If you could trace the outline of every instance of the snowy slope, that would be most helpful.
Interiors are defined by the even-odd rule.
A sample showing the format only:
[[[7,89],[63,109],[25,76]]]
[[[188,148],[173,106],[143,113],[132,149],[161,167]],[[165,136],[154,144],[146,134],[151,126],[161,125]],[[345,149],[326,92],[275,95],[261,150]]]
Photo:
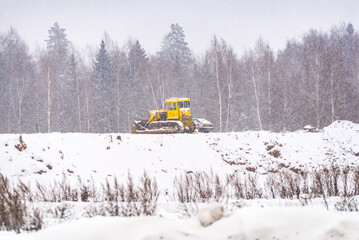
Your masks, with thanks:
[[[298,168],[310,170],[333,163],[342,166],[356,166],[359,159],[359,125],[345,121],[339,121],[317,133],[301,131],[285,133],[274,133],[262,131],[253,131],[233,133],[186,134],[166,135],[97,134],[68,133],[34,134],[22,134],[23,141],[28,147],[21,152],[14,147],[19,141],[19,135],[13,134],[0,134],[0,173],[13,178],[19,177],[25,180],[31,180],[51,181],[65,174],[71,179],[80,176],[84,178],[93,177],[97,179],[111,176],[126,177],[129,171],[135,176],[140,176],[145,169],[149,175],[156,177],[160,185],[167,187],[172,184],[171,180],[177,175],[188,171],[211,170],[219,175],[235,171],[254,171],[262,174],[272,170],[284,167],[289,168]],[[274,154],[275,150],[279,156]]]

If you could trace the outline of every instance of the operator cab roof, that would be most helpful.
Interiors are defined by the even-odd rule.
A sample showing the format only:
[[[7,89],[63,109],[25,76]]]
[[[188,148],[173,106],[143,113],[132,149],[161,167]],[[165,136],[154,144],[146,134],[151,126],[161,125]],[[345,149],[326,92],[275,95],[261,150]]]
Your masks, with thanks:
[[[166,99],[165,102],[182,101],[190,101],[190,98],[185,98],[171,97],[173,98]]]

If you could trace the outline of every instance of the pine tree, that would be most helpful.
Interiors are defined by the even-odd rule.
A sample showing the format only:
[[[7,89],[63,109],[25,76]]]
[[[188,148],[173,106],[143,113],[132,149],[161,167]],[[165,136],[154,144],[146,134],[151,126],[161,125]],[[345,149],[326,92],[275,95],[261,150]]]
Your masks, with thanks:
[[[56,52],[61,55],[66,54],[69,42],[67,39],[67,35],[65,34],[65,30],[64,28],[60,28],[57,22],[55,22],[53,27],[50,28],[50,30],[48,30],[49,34],[49,39],[45,40],[47,43],[47,48],[49,51]]]
[[[164,63],[161,66],[160,72],[163,72],[163,76],[167,82],[167,88],[162,90],[166,93],[166,97],[177,96],[188,96],[191,91],[193,84],[193,79],[190,74],[193,61],[192,59],[191,52],[185,39],[185,35],[183,29],[177,24],[171,24],[170,31],[164,38],[161,49],[160,55],[161,61]]]
[[[183,30],[181,26],[177,24],[171,24],[170,31],[164,38],[163,41],[161,52],[166,59],[170,61],[177,73],[179,74],[185,69],[186,65],[190,63],[191,59],[191,52],[189,48],[188,49],[188,44],[185,40],[185,35]]]
[[[112,71],[111,68],[110,58],[108,53],[105,47],[105,44],[103,40],[102,40],[98,54],[96,55],[96,59],[94,63],[94,65],[93,78],[99,80],[103,86],[106,86],[106,84],[112,82],[110,81],[114,81],[114,76]]]
[[[99,51],[96,56],[96,60],[94,62],[94,67],[92,75],[93,85],[93,112],[92,110],[94,126],[93,124],[93,131],[98,132],[109,132],[112,130],[115,123],[114,114],[116,106],[115,104],[116,100],[115,87],[115,79],[113,71],[111,67],[111,63],[109,55],[106,49],[104,41],[102,40]]]
[[[61,96],[61,131],[66,132],[70,132],[81,131],[81,122],[79,96],[78,76],[77,71],[77,63],[74,54],[71,54],[68,60],[67,65],[66,74],[63,80]]]
[[[60,27],[56,22],[48,31],[49,35],[45,42],[47,42],[47,51],[42,52],[40,58],[39,76],[40,82],[39,87],[43,89],[45,93],[44,100],[41,104],[40,109],[43,115],[40,118],[46,118],[47,122],[46,126],[40,126],[40,130],[45,127],[47,132],[56,131],[66,131],[66,127],[64,127],[66,120],[64,114],[67,100],[63,93],[66,92],[69,87],[66,79],[69,60],[69,42],[65,33],[65,29]]]
[[[127,96],[124,102],[129,108],[127,112],[127,116],[129,120],[128,125],[131,126],[133,121],[140,118],[147,117],[147,115],[143,116],[141,113],[147,114],[148,109],[151,107],[146,103],[152,98],[148,97],[151,91],[148,87],[147,71],[148,59],[145,51],[141,46],[138,40],[130,45],[130,50],[128,54],[129,72],[129,83],[126,88]]]
[[[137,76],[143,67],[144,67],[148,60],[145,51],[141,46],[138,40],[130,47],[130,49],[128,59],[129,59],[130,75],[130,82],[132,87],[135,85]]]

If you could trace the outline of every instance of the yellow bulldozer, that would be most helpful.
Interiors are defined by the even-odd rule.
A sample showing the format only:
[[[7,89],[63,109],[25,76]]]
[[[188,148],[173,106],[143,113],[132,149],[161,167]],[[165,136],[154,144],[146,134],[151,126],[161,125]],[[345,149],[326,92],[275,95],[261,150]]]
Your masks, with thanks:
[[[140,120],[136,121],[132,124],[132,128],[131,132],[134,134],[153,134],[176,133],[183,133],[204,132],[208,132],[213,129],[213,125],[208,121],[204,119],[196,118],[192,118],[190,103],[190,98],[180,98],[175,97],[165,100],[166,109],[161,109],[153,110],[149,111],[150,115],[150,120]]]

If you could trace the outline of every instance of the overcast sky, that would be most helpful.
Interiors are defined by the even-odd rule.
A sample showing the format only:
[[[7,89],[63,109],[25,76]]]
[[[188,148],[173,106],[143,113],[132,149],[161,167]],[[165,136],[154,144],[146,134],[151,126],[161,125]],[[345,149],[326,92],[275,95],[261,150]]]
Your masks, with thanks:
[[[236,1],[230,0],[207,1],[203,0],[110,0],[0,0],[0,32],[5,33],[12,25],[28,44],[31,50],[46,46],[44,41],[48,35],[48,29],[56,22],[65,29],[69,40],[81,50],[88,46],[98,46],[105,31],[122,47],[130,38],[138,39],[147,52],[156,53],[160,48],[163,37],[169,31],[171,23],[178,23],[184,30],[189,47],[197,54],[204,52],[214,34],[226,40],[235,50],[240,55],[245,48],[253,47],[256,40],[260,37],[269,42],[270,46],[276,50],[284,48],[286,40],[300,37],[311,28],[326,31],[330,30],[330,26],[351,22],[359,32],[359,0],[240,0]]]

